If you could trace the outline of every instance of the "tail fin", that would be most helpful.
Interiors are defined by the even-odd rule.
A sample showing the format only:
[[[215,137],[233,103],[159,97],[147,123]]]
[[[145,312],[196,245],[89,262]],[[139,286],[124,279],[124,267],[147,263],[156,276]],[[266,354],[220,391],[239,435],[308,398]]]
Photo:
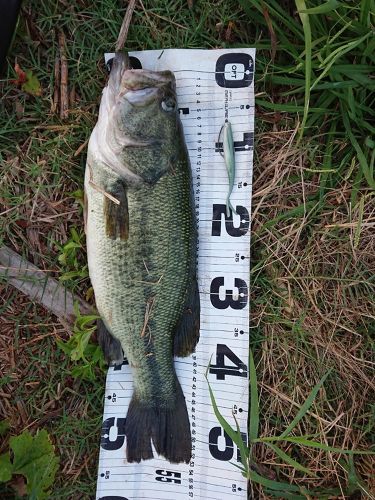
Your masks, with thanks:
[[[151,444],[152,441],[158,454],[166,458],[169,462],[174,463],[189,462],[191,458],[191,437],[189,419],[187,411],[185,399],[179,382],[176,391],[175,404],[171,407],[167,407],[150,402],[150,406],[138,399],[135,392],[129,406],[125,427],[125,433],[127,440],[127,448],[126,452],[128,462],[141,462],[139,461],[153,458],[153,454]]]

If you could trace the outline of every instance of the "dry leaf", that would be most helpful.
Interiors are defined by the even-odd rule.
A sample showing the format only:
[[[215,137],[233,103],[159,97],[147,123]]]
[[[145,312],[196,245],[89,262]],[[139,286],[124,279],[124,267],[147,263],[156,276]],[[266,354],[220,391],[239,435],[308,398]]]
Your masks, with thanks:
[[[26,74],[21,68],[18,63],[16,63],[14,68],[17,75],[17,80],[14,80],[15,85],[19,86],[24,84],[26,82],[27,78]]]

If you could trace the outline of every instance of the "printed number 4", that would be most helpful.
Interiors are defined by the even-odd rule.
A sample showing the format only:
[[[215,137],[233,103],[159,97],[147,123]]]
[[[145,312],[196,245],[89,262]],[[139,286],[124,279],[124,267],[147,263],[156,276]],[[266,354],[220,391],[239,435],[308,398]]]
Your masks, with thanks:
[[[247,367],[245,363],[227,346],[223,344],[218,344],[216,352],[216,365],[211,364],[209,369],[209,373],[216,375],[217,380],[225,380],[225,376],[232,376],[247,377]],[[234,365],[225,365],[225,356],[230,362]]]

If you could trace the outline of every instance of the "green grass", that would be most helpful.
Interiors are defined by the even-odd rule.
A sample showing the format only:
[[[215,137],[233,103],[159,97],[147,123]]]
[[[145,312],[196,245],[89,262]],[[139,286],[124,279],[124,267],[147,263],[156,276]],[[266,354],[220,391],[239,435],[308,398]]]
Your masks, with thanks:
[[[263,82],[264,97],[257,103],[267,109],[299,113],[302,117],[299,132],[299,140],[305,135],[316,136],[321,151],[328,149],[323,166],[327,173],[320,178],[320,197],[339,184],[348,172],[348,164],[353,158],[360,168],[354,169],[352,180],[355,188],[364,180],[372,190],[375,186],[373,167],[374,147],[371,137],[374,133],[374,97],[375,83],[372,76],[375,59],[375,46],[374,27],[375,5],[373,0],[353,2],[328,1],[324,4],[296,0],[296,6],[303,25],[298,22],[295,13],[296,9],[291,2],[289,14],[276,0],[265,3],[257,0],[239,0],[247,15],[264,28],[261,41],[261,47],[271,46],[271,41],[267,39],[266,21],[263,15],[263,9],[267,10],[273,20],[273,27],[277,38],[278,56],[272,66],[258,57],[258,79]],[[330,172],[332,156],[338,165],[334,172]],[[352,202],[357,200],[357,189],[353,189]],[[286,99],[287,103],[274,102]]]
[[[308,436],[335,449],[367,449],[373,440],[375,424],[371,378],[372,359],[375,263],[373,253],[375,129],[373,72],[375,53],[374,0],[318,1],[198,0],[190,11],[185,0],[143,0],[145,10],[137,3],[125,48],[134,50],[174,47],[197,48],[256,46],[257,143],[255,157],[252,244],[252,314],[250,343],[254,347],[257,389],[252,385],[250,430],[253,466],[251,487],[255,498],[278,498],[278,491],[268,481],[285,484],[282,498],[304,498],[303,488],[316,492],[316,497],[331,489],[348,493],[366,490],[373,465],[369,456],[344,457],[284,441],[267,441],[266,437],[281,436],[292,422],[296,423],[291,436]],[[96,120],[101,91],[107,80],[102,53],[113,50],[124,13],[123,3],[117,0],[80,1],[25,0],[6,74],[0,84],[0,161],[2,172],[0,188],[0,239],[88,300],[93,300],[87,273],[82,214],[82,190],[86,143]],[[95,488],[104,383],[103,371],[94,367],[97,379],[90,382],[72,378],[76,365],[57,347],[57,341],[68,341],[67,334],[50,316],[1,282],[0,314],[1,390],[12,400],[2,407],[10,421],[13,436],[29,425],[31,430],[46,428],[52,436],[62,464],[52,498],[91,498]],[[57,31],[65,31],[71,96],[69,118],[63,122],[51,108],[54,91],[54,65],[58,52]],[[43,91],[40,97],[29,96],[15,86],[14,61],[38,77]],[[11,487],[0,486],[0,495],[11,497]],[[331,370],[322,387],[317,385],[327,371]],[[80,330],[80,342],[86,342],[85,330]],[[81,343],[69,345],[71,349],[82,348]],[[332,498],[346,498],[342,492]]]

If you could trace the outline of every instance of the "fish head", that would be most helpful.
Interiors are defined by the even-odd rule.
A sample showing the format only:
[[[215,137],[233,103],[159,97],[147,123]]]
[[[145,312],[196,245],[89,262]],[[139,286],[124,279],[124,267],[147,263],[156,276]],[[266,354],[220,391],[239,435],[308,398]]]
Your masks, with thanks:
[[[171,71],[154,71],[142,69],[130,69],[127,56],[115,57],[108,86],[114,97],[113,118],[118,154],[126,167],[147,182],[154,183],[167,171],[174,168],[180,153],[183,141],[177,106],[175,77]]]

